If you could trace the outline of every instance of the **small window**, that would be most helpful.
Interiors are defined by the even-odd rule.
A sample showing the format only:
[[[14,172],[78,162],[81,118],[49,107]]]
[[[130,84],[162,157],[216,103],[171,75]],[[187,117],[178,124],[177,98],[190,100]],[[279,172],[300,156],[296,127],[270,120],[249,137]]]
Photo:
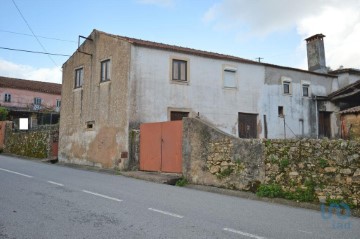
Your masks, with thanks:
[[[83,68],[79,68],[75,70],[75,88],[78,88],[82,87],[83,83]]]
[[[310,92],[309,91],[310,85],[308,84],[303,84],[302,87],[303,96],[305,97],[309,97],[310,96]]]
[[[172,80],[177,81],[187,81],[187,61],[181,60],[175,60],[175,58],[172,62]]]
[[[225,88],[235,88],[237,87],[236,80],[236,69],[229,68],[225,68],[224,70],[223,77],[223,83]]]
[[[278,116],[280,117],[284,117],[284,113],[283,106],[278,106]]]
[[[290,90],[290,86],[291,82],[289,81],[283,81],[283,93],[286,94],[291,94]]]
[[[34,100],[34,105],[41,105],[42,99],[38,97],[35,97]]]
[[[182,120],[182,118],[187,117],[189,116],[189,112],[175,111],[171,111],[170,114],[170,120],[173,121]]]
[[[11,94],[6,93],[5,96],[5,97],[4,101],[7,102],[11,102]]]
[[[56,107],[60,108],[61,106],[61,101],[62,100],[58,99],[56,101]]]
[[[94,129],[94,126],[95,122],[93,121],[90,121],[86,122],[86,125],[87,129],[92,130],[90,129]]]
[[[108,58],[108,60],[102,61],[101,64],[101,77],[100,81],[102,82],[106,81],[110,81],[111,69],[111,62]]]

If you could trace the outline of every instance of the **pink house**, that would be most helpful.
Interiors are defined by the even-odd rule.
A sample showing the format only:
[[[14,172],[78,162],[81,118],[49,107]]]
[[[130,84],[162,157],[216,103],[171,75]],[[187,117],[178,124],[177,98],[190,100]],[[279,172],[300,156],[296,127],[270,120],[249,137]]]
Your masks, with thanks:
[[[0,77],[0,106],[7,108],[9,112],[8,119],[15,122],[20,118],[29,118],[29,126],[33,127],[37,125],[48,124],[54,124],[58,123],[61,103],[61,84],[49,83],[45,82],[25,80],[5,77]]]

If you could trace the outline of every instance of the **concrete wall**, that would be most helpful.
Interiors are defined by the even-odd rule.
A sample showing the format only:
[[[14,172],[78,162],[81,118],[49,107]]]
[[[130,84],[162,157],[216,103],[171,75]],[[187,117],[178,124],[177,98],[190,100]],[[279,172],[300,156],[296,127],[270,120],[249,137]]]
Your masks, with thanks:
[[[131,74],[130,123],[135,126],[140,123],[164,121],[170,120],[169,115],[169,110],[186,110],[190,112],[190,117],[194,117],[199,113],[200,118],[211,123],[222,130],[233,135],[238,135],[238,112],[251,113],[259,114],[260,110],[260,100],[264,84],[264,66],[252,65],[213,59],[197,56],[135,46],[132,47]],[[188,84],[178,84],[171,81],[171,70],[172,58],[179,59],[186,59],[188,62],[188,67],[189,75]],[[224,66],[230,66],[236,69],[237,88],[223,88],[223,72]],[[263,137],[262,127],[259,127],[259,136]],[[258,116],[258,124],[261,124],[261,118]]]
[[[346,72],[338,74],[339,84],[339,88],[341,88],[345,87],[350,84],[352,84],[360,80],[360,75],[358,74],[350,74],[349,72]]]
[[[130,55],[130,44],[115,37],[95,31],[89,36],[93,41],[86,40],[79,50],[92,55],[90,56],[76,51],[63,66],[62,103],[60,123],[60,129],[59,160],[79,164],[93,165],[106,168],[115,167],[123,168],[126,165],[128,156],[128,115],[127,111],[128,105],[128,87]],[[100,82],[101,61],[110,59],[111,63],[111,80],[106,82]],[[84,72],[84,82],[82,87],[74,89],[75,69],[83,66]],[[87,127],[92,123],[92,128]]]
[[[332,115],[332,129],[333,137],[339,135],[339,121],[335,115],[339,109],[331,103],[323,104],[322,107],[316,106],[317,102],[313,98],[314,95],[319,96],[326,96],[332,92],[333,82],[338,79],[335,77],[329,77],[314,74],[281,69],[272,67],[266,67],[265,74],[265,85],[264,90],[261,96],[261,109],[267,118],[268,126],[268,138],[281,138],[285,138],[306,137],[317,138],[317,111],[324,111],[335,112]],[[286,79],[291,81],[291,94],[283,94],[282,77],[286,77]],[[309,97],[304,97],[302,93],[302,83],[310,83],[310,88]],[[278,117],[278,106],[282,106],[284,111],[284,117]],[[284,127],[284,118],[285,120],[285,130]]]

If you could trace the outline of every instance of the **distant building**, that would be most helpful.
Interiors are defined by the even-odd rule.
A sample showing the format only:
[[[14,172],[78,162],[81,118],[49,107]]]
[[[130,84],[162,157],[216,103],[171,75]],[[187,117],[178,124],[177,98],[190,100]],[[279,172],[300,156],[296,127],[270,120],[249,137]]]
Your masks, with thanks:
[[[0,106],[7,108],[9,112],[8,116],[8,120],[14,121],[16,127],[19,118],[28,118],[30,128],[45,124],[54,124],[58,123],[61,103],[61,84],[50,83],[44,82],[27,80],[4,77],[0,77]]]

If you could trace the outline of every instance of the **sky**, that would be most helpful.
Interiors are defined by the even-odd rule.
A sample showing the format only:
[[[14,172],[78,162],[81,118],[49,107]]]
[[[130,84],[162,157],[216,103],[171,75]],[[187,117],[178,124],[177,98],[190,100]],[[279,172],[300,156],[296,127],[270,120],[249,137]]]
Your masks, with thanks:
[[[0,75],[9,77],[50,82],[61,83],[62,73],[62,64],[70,57],[62,56],[48,55],[1,49],[8,48],[68,55],[72,55],[78,47],[78,35],[87,36],[95,29],[113,34],[231,55],[252,60],[260,57],[262,62],[307,70],[305,38],[320,33],[324,34],[326,63],[331,69],[346,68],[360,68],[360,0],[303,0],[299,1],[277,0],[110,0],[0,0]]]

